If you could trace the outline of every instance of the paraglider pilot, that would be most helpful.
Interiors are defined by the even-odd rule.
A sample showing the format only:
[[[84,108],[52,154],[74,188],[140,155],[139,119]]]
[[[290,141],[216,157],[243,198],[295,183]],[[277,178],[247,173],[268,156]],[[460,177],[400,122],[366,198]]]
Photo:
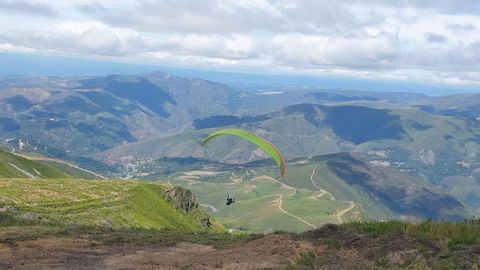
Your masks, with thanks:
[[[227,198],[226,206],[227,205],[229,205],[235,203],[235,199],[230,197],[228,193]]]

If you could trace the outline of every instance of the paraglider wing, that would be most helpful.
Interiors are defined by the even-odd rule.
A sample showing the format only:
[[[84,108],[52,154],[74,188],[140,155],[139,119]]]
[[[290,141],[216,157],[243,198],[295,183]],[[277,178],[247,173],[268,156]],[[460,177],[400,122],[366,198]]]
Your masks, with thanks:
[[[286,165],[285,160],[277,148],[273,144],[266,140],[245,130],[232,128],[233,129],[223,129],[215,132],[211,134],[206,138],[202,141],[202,146],[204,145],[213,138],[222,135],[234,135],[245,139],[258,146],[271,156],[275,160],[276,164],[280,167],[281,172],[281,176],[285,176],[286,170]]]

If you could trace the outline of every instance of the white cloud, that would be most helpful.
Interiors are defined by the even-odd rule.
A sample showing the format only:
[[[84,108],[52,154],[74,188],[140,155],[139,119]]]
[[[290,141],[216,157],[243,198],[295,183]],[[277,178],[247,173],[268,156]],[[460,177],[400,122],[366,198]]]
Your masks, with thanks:
[[[0,0],[0,13],[10,13],[12,12],[17,13],[37,16],[41,16],[52,17],[56,16],[56,12],[48,5],[41,3],[31,3],[26,1],[20,0],[10,1],[12,0]]]
[[[337,74],[364,77],[372,77],[430,81],[452,84],[480,84],[480,2],[463,0],[418,1],[414,0],[386,1],[372,0],[322,1],[216,0],[196,1],[178,0],[98,1],[90,0],[60,1],[56,4],[46,0],[36,0],[15,2],[0,0],[0,51],[31,51],[83,55],[96,58],[103,57],[132,62],[189,65],[208,67],[321,74]]]
[[[340,37],[318,36],[309,36],[294,34],[277,36],[273,41],[273,46],[275,53],[275,59],[286,65],[293,64],[300,65],[304,64],[312,68],[316,66],[332,67],[348,69],[348,68],[373,69],[377,68],[381,69],[386,68],[390,68],[393,64],[393,60],[397,54],[397,50],[394,38],[388,35],[378,35],[374,37],[365,37],[361,38],[355,37],[350,38]]]

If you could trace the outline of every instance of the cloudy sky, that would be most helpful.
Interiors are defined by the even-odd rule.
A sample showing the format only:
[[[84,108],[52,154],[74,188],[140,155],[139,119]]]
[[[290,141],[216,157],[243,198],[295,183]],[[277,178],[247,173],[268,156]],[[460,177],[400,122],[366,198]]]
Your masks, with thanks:
[[[319,0],[273,1],[251,0],[164,0],[104,0],[100,1],[84,0],[59,1],[37,0],[0,0],[0,52],[36,53],[138,63],[191,66],[199,68],[303,74],[342,75],[365,78],[406,80],[453,85],[474,86],[480,85],[480,0],[474,0]]]

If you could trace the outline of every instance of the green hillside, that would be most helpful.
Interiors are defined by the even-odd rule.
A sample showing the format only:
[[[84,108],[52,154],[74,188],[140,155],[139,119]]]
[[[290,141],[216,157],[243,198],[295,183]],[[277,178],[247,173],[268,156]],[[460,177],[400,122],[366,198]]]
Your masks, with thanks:
[[[51,160],[53,161],[44,161],[44,163],[48,164],[61,171],[76,179],[104,179],[102,178],[101,178],[97,175],[92,173],[92,172],[72,166],[71,164],[66,162],[55,161]]]
[[[77,166],[72,163],[57,159],[47,158],[34,153],[16,153],[14,154],[10,152],[5,148],[0,148],[0,178],[64,178],[87,179],[104,179],[106,178],[96,173]]]
[[[0,221],[54,225],[74,225],[97,226],[113,228],[142,228],[189,231],[197,231],[204,230],[202,223],[207,216],[201,209],[195,207],[194,199],[186,197],[179,198],[183,201],[190,199],[192,208],[187,212],[175,206],[177,198],[164,199],[167,189],[175,188],[171,186],[154,184],[139,181],[87,180],[43,179],[0,179]],[[209,230],[221,230],[219,226],[212,220]]]
[[[0,149],[0,178],[70,178],[68,174],[53,166],[40,162],[30,160],[13,154]]]

